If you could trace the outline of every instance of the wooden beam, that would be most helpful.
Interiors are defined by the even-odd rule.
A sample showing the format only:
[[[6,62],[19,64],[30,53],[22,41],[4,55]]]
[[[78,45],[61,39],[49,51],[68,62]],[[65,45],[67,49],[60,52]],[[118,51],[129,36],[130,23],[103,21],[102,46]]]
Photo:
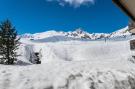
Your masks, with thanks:
[[[135,17],[133,13],[135,13],[135,12],[129,10],[129,3],[128,5],[124,5],[123,0],[112,0],[116,5],[120,7],[120,9],[124,11],[133,21],[135,21]],[[131,0],[127,0],[127,2],[131,2],[133,1],[133,3],[135,3],[134,0],[133,0],[131,1]]]

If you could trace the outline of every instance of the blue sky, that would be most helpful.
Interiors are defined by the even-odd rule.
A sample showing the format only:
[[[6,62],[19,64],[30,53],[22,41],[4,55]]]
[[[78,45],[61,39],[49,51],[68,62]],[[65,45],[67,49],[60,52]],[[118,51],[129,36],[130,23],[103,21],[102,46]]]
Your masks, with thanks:
[[[80,27],[89,32],[108,32],[106,33],[112,32],[116,30],[124,27],[128,25],[128,19],[130,19],[114,5],[111,0],[95,0],[93,3],[93,0],[69,0],[70,1],[75,1],[73,2],[68,2],[68,0],[23,0],[0,0],[0,21],[2,21],[6,19],[10,19],[20,34],[27,33],[32,33],[41,32],[54,29],[54,30],[59,31],[72,31]]]

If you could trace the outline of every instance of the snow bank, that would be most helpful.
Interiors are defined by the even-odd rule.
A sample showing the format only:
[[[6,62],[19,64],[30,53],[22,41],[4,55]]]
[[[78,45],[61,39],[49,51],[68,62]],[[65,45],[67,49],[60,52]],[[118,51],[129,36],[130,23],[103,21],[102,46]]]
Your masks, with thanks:
[[[131,53],[129,45],[129,41],[106,41],[108,42],[102,41],[90,41],[86,42],[78,41],[63,41],[65,42],[48,43],[38,43],[40,42],[35,43],[31,43],[32,48],[31,49],[35,52],[40,52],[42,56],[41,59],[42,63],[45,63],[57,61],[90,61],[104,61],[108,62],[113,61],[127,61],[130,57],[131,59]],[[28,52],[30,50],[25,50]],[[29,46],[31,45],[26,45]],[[25,53],[27,54],[29,53]],[[124,60],[125,59],[127,60]]]

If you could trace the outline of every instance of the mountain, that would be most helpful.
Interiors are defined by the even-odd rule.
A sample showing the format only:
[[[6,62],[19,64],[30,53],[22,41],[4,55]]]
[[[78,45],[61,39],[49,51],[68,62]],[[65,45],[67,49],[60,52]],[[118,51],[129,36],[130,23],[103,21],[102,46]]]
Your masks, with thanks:
[[[57,32],[53,30],[50,30],[52,31],[48,31],[39,33],[32,34],[28,33],[26,33],[22,35],[21,36],[20,34],[21,38],[34,39],[41,39],[53,36],[64,36],[64,32]]]
[[[110,36],[110,37],[114,37],[127,36],[132,34],[128,32],[128,28],[129,30],[128,26],[124,28],[117,31],[111,33]]]
[[[72,32],[68,32],[67,31],[66,36],[76,38],[90,39],[97,39],[106,37],[110,34],[104,33],[89,33],[85,31],[80,28],[76,29],[76,30]]]
[[[19,36],[21,36],[21,38],[23,38],[37,40],[37,39],[52,38],[54,37],[58,39],[61,37],[69,39],[93,39],[91,40],[106,38],[122,37],[128,36],[132,34],[128,32],[128,26],[124,28],[111,33],[89,33],[85,31],[81,28],[79,28],[74,31],[64,32],[62,31],[58,32],[54,30],[44,32],[32,34],[27,33]]]

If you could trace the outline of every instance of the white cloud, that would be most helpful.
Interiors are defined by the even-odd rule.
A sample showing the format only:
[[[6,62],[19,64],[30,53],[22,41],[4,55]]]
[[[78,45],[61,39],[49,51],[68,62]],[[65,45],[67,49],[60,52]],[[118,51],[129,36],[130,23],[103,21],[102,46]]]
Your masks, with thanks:
[[[80,5],[85,5],[94,4],[94,1],[96,0],[47,0],[50,1],[56,1],[60,4],[58,5],[65,6],[67,4],[68,4],[76,8],[82,6]]]

